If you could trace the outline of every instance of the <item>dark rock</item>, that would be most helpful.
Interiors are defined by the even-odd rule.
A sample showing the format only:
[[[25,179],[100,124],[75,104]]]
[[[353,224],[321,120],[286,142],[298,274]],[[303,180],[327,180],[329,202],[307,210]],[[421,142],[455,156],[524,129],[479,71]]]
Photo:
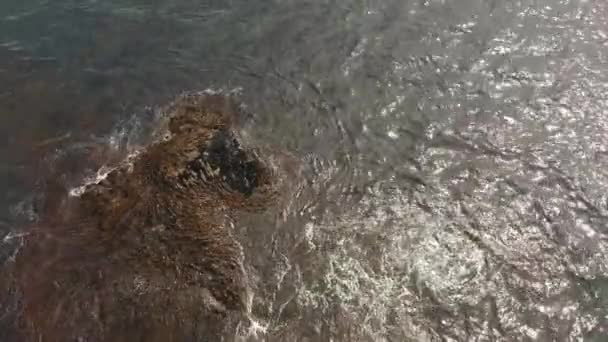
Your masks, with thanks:
[[[210,94],[183,95],[165,110],[171,114],[161,138],[132,159],[124,161],[101,182],[89,185],[80,197],[70,197],[65,193],[26,235],[13,263],[7,267],[4,277],[6,290],[15,300],[16,322],[25,341],[215,341],[227,329],[232,328],[248,312],[251,298],[241,247],[233,237],[230,226],[238,212],[264,210],[278,194],[281,178],[273,163],[261,157],[264,153],[244,147],[231,127],[238,112],[238,105],[227,96]]]

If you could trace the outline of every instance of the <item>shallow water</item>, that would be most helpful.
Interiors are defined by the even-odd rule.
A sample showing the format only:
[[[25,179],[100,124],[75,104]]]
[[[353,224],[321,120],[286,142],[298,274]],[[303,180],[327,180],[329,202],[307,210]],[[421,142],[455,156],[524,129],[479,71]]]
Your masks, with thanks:
[[[0,221],[5,244],[1,254],[8,257],[18,244],[19,226],[36,218],[36,204],[43,187],[41,180],[52,168],[75,186],[97,173],[81,161],[93,144],[109,144],[124,149],[145,142],[151,110],[185,90],[220,88],[237,92],[255,115],[243,124],[242,134],[250,140],[291,150],[307,165],[306,188],[292,197],[287,210],[258,217],[236,229],[247,258],[247,268],[255,286],[253,316],[259,326],[244,327],[233,334],[235,339],[286,341],[604,341],[608,335],[608,120],[608,4],[600,0],[444,1],[368,0],[178,1],[41,1],[3,0],[0,5]]]

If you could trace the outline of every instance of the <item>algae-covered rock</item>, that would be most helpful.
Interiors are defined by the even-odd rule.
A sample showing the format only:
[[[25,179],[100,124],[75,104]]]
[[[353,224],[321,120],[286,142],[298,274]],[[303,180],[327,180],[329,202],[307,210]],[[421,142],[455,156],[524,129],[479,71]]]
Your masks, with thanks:
[[[58,204],[32,228],[27,231],[22,245],[8,269],[9,292],[18,300],[15,308],[19,330],[26,341],[205,341],[221,335],[225,327],[231,327],[250,310],[251,293],[243,262],[243,253],[231,230],[239,213],[263,210],[276,198],[281,181],[281,161],[268,155],[264,151],[245,147],[232,127],[240,109],[237,103],[225,95],[201,93],[181,96],[165,109],[168,118],[161,126],[157,141],[119,164],[100,182],[87,185],[79,196]]]

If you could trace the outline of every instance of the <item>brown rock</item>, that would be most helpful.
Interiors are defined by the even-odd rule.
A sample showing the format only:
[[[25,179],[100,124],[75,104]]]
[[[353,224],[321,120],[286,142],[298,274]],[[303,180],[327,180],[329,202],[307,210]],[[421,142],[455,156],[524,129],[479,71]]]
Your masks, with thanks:
[[[276,196],[281,177],[277,172],[276,161],[261,159],[262,152],[243,147],[231,127],[239,108],[234,101],[222,95],[196,94],[180,96],[167,110],[171,118],[164,124],[167,128],[161,138],[136,156],[124,161],[101,182],[89,185],[81,196],[69,198],[67,194],[30,230],[5,277],[10,293],[18,300],[16,308],[19,330],[26,341],[197,341],[213,340],[222,334],[222,330],[240,319],[249,309],[250,296],[247,277],[244,271],[242,249],[233,237],[230,226],[239,212],[261,210],[268,206]]]

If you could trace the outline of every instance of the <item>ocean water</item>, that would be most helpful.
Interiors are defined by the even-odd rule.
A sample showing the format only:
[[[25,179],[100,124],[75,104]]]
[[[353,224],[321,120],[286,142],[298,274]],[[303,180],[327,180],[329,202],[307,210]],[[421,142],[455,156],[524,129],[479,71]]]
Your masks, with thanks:
[[[36,220],[36,205],[44,192],[44,177],[51,172],[76,187],[104,172],[84,162],[100,143],[125,152],[145,143],[153,121],[151,113],[184,90],[220,89],[237,94],[252,114],[240,132],[248,139],[294,152],[306,167],[307,187],[294,194],[284,212],[270,213],[235,228],[245,253],[247,271],[253,282],[252,322],[233,331],[232,341],[604,341],[608,339],[608,42],[608,2],[597,0],[416,0],[221,0],[104,0],[4,0],[0,2],[0,234],[2,261],[11,259],[26,224]]]

